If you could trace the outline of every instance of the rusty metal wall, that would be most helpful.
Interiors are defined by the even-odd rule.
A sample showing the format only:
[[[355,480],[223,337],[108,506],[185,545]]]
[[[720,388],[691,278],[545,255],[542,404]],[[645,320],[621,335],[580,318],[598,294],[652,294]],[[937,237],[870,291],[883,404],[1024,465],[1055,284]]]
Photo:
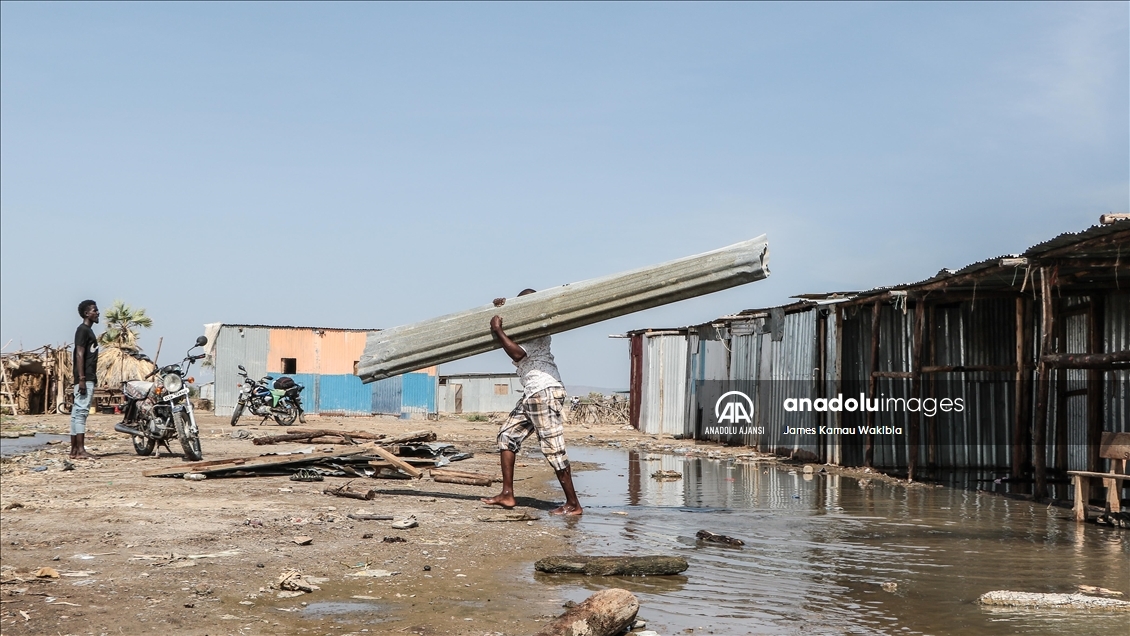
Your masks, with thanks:
[[[933,417],[920,414],[919,454],[921,465],[948,468],[1009,466],[1015,383],[1011,372],[932,373],[923,376],[923,398],[962,400],[965,406],[961,412],[936,412]],[[1013,299],[990,298],[933,307],[934,323],[926,333],[925,365],[1011,365],[1015,356],[1015,307]],[[845,396],[867,393],[870,368],[871,309],[850,307],[843,310],[840,389]],[[878,372],[912,372],[914,314],[918,307],[884,304],[880,309]],[[902,428],[903,435],[875,435],[873,465],[884,468],[906,467],[908,459],[908,434],[913,418],[907,410],[875,412],[875,425]],[[880,398],[911,399],[912,380],[904,378],[878,378],[877,393]],[[863,464],[863,440],[840,439],[843,465]],[[855,428],[867,425],[865,412],[844,412],[841,417],[842,427]]]
[[[1120,370],[1103,372],[1104,404],[1103,431],[1130,432],[1130,370]],[[1108,353],[1130,350],[1130,292],[1109,292],[1104,299],[1103,334],[1103,352]]]

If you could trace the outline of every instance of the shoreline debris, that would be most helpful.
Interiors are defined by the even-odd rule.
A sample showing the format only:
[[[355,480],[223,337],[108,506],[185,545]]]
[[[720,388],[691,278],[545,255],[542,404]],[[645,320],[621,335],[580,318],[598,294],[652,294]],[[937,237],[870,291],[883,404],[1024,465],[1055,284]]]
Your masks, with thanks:
[[[611,636],[622,633],[634,624],[639,608],[639,601],[631,592],[617,587],[595,593],[584,601],[574,606],[542,629],[534,636]]]
[[[688,562],[682,557],[652,556],[617,556],[605,557],[583,556],[552,556],[538,560],[535,564],[535,571],[552,574],[582,574],[590,576],[661,576],[678,574],[688,569]]]
[[[744,546],[744,541],[739,539],[715,533],[705,530],[701,530],[696,533],[696,539],[704,542],[715,543],[736,547]]]
[[[1130,602],[1117,599],[1087,595],[1076,593],[1035,593],[998,590],[982,594],[978,600],[981,605],[1016,608],[1047,609],[1072,609],[1089,610],[1130,611]]]

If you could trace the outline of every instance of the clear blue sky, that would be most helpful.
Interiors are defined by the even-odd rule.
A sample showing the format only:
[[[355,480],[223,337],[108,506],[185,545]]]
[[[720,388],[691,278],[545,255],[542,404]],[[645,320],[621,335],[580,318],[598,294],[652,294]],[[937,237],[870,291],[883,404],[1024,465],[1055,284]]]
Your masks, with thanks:
[[[70,341],[78,323],[77,302],[91,296],[105,308],[116,298],[147,308],[156,325],[141,337],[147,352],[164,336],[163,360],[187,348],[206,322],[385,328],[469,308],[528,287],[543,288],[694,254],[767,232],[771,243],[770,280],[561,334],[554,347],[567,384],[627,386],[627,343],[605,336],[635,328],[693,324],[745,308],[778,305],[795,293],[866,288],[914,280],[1089,226],[1104,212],[1130,209],[1130,10],[1122,3],[708,4],[184,4],[4,3],[0,9],[0,337],[11,349]],[[461,371],[511,369],[503,353],[497,352],[446,366]]]

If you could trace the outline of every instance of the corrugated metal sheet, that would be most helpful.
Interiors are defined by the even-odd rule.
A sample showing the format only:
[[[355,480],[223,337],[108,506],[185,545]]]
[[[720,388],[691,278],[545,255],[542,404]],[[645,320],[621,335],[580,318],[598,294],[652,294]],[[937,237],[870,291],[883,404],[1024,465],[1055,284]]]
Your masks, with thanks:
[[[815,398],[815,379],[816,309],[785,314],[781,340],[774,341],[770,334],[761,334],[761,372],[757,404],[761,422],[765,429],[761,449],[789,456],[801,450],[818,456],[819,450],[817,435],[783,436],[785,426],[804,427],[816,427],[816,413],[811,411],[787,412],[783,408],[788,398]]]
[[[1085,393],[1075,395],[1066,395],[1057,401],[1057,408],[1062,407],[1065,411],[1063,417],[1056,417],[1057,425],[1061,423],[1066,426],[1067,470],[1087,470],[1088,452],[1088,397]],[[1064,317],[1064,331],[1065,339],[1063,353],[1085,353],[1090,352],[1088,314],[1073,314]],[[1087,390],[1089,371],[1079,369],[1067,369],[1059,372],[1057,380],[1064,381],[1063,391],[1069,392],[1080,390]],[[1068,306],[1083,304],[1089,298],[1073,298],[1068,301]],[[1062,458],[1055,464],[1062,465]]]
[[[401,412],[402,416],[425,416],[430,413],[436,413],[436,394],[438,379],[434,374],[417,372],[403,375]]]
[[[215,415],[222,417],[230,416],[236,403],[241,382],[237,367],[242,364],[252,378],[260,378],[267,374],[267,358],[269,343],[269,329],[259,327],[239,327],[224,325],[218,332],[214,349],[215,365]]]
[[[337,374],[323,374],[319,376],[318,405],[319,412],[325,414],[362,415],[371,413],[372,403],[372,389],[361,382],[360,378],[351,374],[347,375]]]
[[[486,413],[509,412],[523,395],[521,381],[516,374],[497,374],[499,375],[451,376],[443,376],[444,384],[440,385],[437,406],[441,412],[458,413]],[[460,409],[456,410],[457,395]]]
[[[372,383],[371,412],[374,414],[395,415],[399,416],[401,413],[403,376],[394,376]]]
[[[1130,370],[1104,372],[1104,430],[1116,432],[1130,432]],[[1130,350],[1130,292],[1111,292],[1104,297],[1103,340],[1104,352],[1108,353]],[[1109,470],[1105,465],[1101,470]]]
[[[685,334],[645,334],[643,368],[643,394],[641,402],[640,429],[644,433],[680,435],[684,433],[687,365],[687,347]]]

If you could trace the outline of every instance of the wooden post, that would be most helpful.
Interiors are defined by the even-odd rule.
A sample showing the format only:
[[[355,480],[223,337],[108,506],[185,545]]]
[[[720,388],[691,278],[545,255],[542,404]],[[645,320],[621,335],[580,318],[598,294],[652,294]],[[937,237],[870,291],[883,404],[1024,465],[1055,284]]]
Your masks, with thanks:
[[[1041,306],[1040,329],[1040,354],[1036,369],[1037,392],[1036,413],[1033,422],[1033,468],[1035,481],[1034,496],[1038,499],[1046,498],[1048,494],[1046,476],[1046,446],[1045,439],[1047,423],[1050,382],[1048,376],[1048,369],[1042,357],[1052,353],[1054,328],[1053,301],[1051,294],[1051,287],[1047,266],[1038,269],[1040,276],[1040,295]]]
[[[1087,460],[1086,469],[1092,471],[1101,471],[1099,449],[1103,426],[1103,372],[1093,368],[1087,372],[1087,409],[1088,419],[1087,446]],[[1104,297],[1098,293],[1091,295],[1091,303],[1088,328],[1089,334],[1089,351],[1092,355],[1103,353]],[[1112,483],[1116,489],[1121,485]]]
[[[1068,427],[1067,410],[1068,406],[1067,383],[1068,373],[1066,369],[1059,368],[1057,369],[1048,369],[1049,377],[1055,376],[1055,400],[1054,457],[1051,469],[1056,470],[1068,470]],[[1068,316],[1062,311],[1055,326],[1056,340],[1062,348],[1066,349]]]
[[[937,366],[936,308],[933,303],[926,306],[925,317],[926,323],[924,331],[930,335],[926,338],[927,352],[928,365]],[[936,466],[938,460],[937,453],[937,427],[935,418],[930,418],[927,422],[926,430],[927,438],[927,464],[932,467]],[[924,390],[927,397],[937,398],[936,377],[932,375],[925,379]]]
[[[868,380],[868,400],[877,399],[877,389],[878,379],[874,374],[878,371],[881,303],[876,301],[872,306],[872,315],[870,356]],[[874,458],[874,437],[873,433],[868,433],[865,440],[864,467],[872,467]],[[866,426],[875,427],[875,411],[868,409],[866,413]]]
[[[826,346],[827,340],[826,336],[827,326],[826,316],[822,316],[819,309],[816,309],[816,336],[815,350],[816,388],[815,397],[820,398],[828,397],[826,386],[827,375],[826,370],[827,355]],[[826,437],[823,433],[817,435],[817,458],[824,463],[828,463]],[[828,412],[817,412],[817,425],[830,426],[829,416]]]
[[[921,376],[925,315],[925,303],[920,301],[915,304],[911,366],[912,378],[911,395],[921,403],[922,395],[922,381]],[[919,453],[920,427],[920,412],[916,410],[911,413],[910,428],[908,438],[908,480],[913,481],[916,475]]]
[[[1015,303],[1015,357],[1016,369],[1014,393],[1014,419],[1012,436],[1011,477],[1018,478],[1022,474],[1026,461],[1025,447],[1028,416],[1028,372],[1025,366],[1029,332],[1026,328],[1025,311],[1026,300],[1022,297],[1017,297]]]

